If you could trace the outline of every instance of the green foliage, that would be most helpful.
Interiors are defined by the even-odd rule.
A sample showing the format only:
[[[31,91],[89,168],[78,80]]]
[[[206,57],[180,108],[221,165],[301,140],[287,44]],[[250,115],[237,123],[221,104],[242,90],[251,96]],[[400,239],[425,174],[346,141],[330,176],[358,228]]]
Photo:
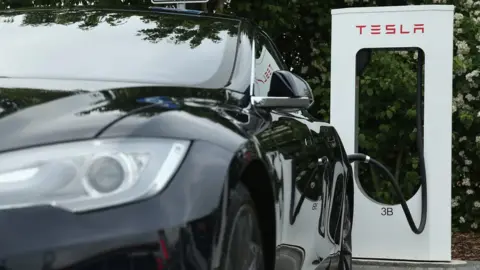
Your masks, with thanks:
[[[418,157],[416,146],[416,140],[415,117],[416,113],[415,100],[416,87],[417,83],[415,66],[414,53],[405,51],[374,51],[370,63],[360,78],[359,87],[359,151],[376,157],[389,168],[400,183],[405,197],[410,198],[417,190],[419,186]],[[399,203],[399,199],[393,193],[391,185],[385,175],[380,174],[372,168],[360,164],[360,181],[365,192],[371,197],[380,202],[391,204]]]
[[[419,178],[419,161],[416,147],[415,106],[416,75],[415,70],[416,54],[412,52],[375,52],[369,65],[360,79],[359,95],[360,127],[358,138],[361,151],[380,158],[394,173],[401,183],[404,192],[409,198],[418,190]],[[458,7],[455,17],[454,75],[453,128],[452,149],[453,161],[453,197],[452,201],[454,230],[477,230],[480,219],[480,199],[477,195],[480,191],[480,96],[478,91],[480,83],[480,1],[456,0],[452,3]],[[312,114],[325,121],[329,121],[330,83],[330,9],[352,4],[341,1],[299,0],[295,2],[290,0],[234,0],[224,5],[223,12],[249,18],[262,27],[273,39],[281,51],[286,62],[296,73],[308,80],[315,94],[316,102],[312,109]],[[0,8],[23,6],[71,6],[76,4],[108,6],[149,6],[149,0],[32,0],[0,0]],[[391,190],[391,186],[384,176],[368,167],[361,167],[362,186],[370,196],[387,203],[397,203],[398,199]],[[75,17],[75,12],[66,17],[36,18],[32,16],[24,19],[26,24],[51,23],[80,23],[79,27],[92,28],[101,21],[114,23],[121,18],[103,18],[101,13],[93,13],[85,17]],[[209,32],[185,25],[185,31],[176,34],[173,26],[160,32],[153,29],[147,29],[143,32],[148,38],[155,39],[177,36],[177,40],[188,41],[193,47],[206,37],[215,40],[215,36],[208,36]],[[433,2],[428,0],[418,2],[427,3]]]
[[[453,196],[452,203],[453,223],[457,230],[463,231],[468,230],[478,230],[478,225],[480,221],[480,199],[478,195],[480,191],[480,115],[479,111],[480,105],[480,95],[479,91],[480,77],[480,2],[468,0],[453,3],[457,6],[455,17],[455,41],[454,74],[453,121],[453,138],[452,142],[453,168]]]

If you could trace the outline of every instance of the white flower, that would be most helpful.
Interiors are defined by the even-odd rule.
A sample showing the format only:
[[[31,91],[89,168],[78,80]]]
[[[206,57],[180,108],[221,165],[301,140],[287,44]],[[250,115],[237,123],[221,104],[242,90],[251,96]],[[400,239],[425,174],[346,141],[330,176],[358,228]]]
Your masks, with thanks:
[[[466,193],[469,195],[475,194],[473,193],[475,192],[471,189],[467,189]]]
[[[457,201],[453,200],[452,203],[452,208],[455,208],[459,206],[459,203]]]
[[[475,97],[469,93],[469,94],[466,95],[465,98],[466,99],[469,101],[471,101],[475,100]]]
[[[459,142],[462,142],[467,140],[466,136],[463,136],[459,138]]]
[[[464,157],[465,156],[465,152],[463,150],[459,152],[459,156]]]
[[[470,49],[466,41],[457,41],[456,43],[457,49],[457,53],[460,55],[465,55],[469,53],[470,51]]]
[[[474,208],[480,208],[480,202],[479,201],[475,201],[474,204]]]
[[[478,227],[477,222],[476,224],[475,222],[471,224],[471,228],[473,229],[477,229]]]
[[[480,143],[480,136],[476,136],[475,141],[477,142],[475,143]]]
[[[473,82],[474,78],[479,76],[480,72],[479,70],[475,70],[465,75],[465,77],[468,82]]]
[[[480,117],[480,110],[477,114],[477,117]]]
[[[458,26],[460,25],[464,17],[463,14],[459,13],[455,13],[454,17],[455,25]]]
[[[465,162],[465,165],[471,165],[472,163],[472,161],[467,159],[468,160],[463,161]]]
[[[455,104],[460,105],[464,104],[464,98],[462,94],[460,93],[458,93],[456,97],[453,98],[454,105]]]
[[[468,167],[464,166],[462,169],[463,172],[469,172],[470,171]]]
[[[452,200],[452,208],[458,207],[460,204],[458,201],[461,199],[459,198],[461,197],[457,196],[453,199]]]
[[[460,217],[459,220],[460,223],[465,223],[465,221],[464,217]]]
[[[470,186],[470,179],[468,178],[464,178],[462,181],[462,185],[466,186]]]
[[[474,88],[478,88],[478,84],[476,83],[474,79],[479,76],[480,72],[479,70],[475,70],[465,75],[466,80],[469,82],[470,86]],[[475,98],[471,95],[470,95],[472,99],[467,99],[470,101],[474,100]],[[479,37],[480,39],[480,36]]]

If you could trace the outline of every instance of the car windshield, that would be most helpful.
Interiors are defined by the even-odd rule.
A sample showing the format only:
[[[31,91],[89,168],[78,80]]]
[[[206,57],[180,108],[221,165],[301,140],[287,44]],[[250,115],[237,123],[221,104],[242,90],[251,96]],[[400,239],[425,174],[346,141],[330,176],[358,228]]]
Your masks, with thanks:
[[[0,13],[0,77],[59,79],[75,79],[135,82],[152,82],[171,85],[198,85],[218,78],[228,80],[233,67],[238,21],[197,16],[144,12],[82,11],[38,11],[22,13]]]

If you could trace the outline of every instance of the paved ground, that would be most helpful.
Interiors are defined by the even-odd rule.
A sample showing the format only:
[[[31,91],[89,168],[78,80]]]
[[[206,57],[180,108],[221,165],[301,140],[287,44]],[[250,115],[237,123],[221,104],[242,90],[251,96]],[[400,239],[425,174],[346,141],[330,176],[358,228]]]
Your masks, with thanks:
[[[414,270],[420,270],[424,269],[433,270],[439,270],[443,269],[447,270],[454,270],[458,269],[463,270],[480,270],[480,261],[453,261],[450,263],[432,263],[414,262],[416,263],[408,262],[397,262],[375,261],[354,260],[354,264],[353,269],[358,270],[405,270],[409,269]]]

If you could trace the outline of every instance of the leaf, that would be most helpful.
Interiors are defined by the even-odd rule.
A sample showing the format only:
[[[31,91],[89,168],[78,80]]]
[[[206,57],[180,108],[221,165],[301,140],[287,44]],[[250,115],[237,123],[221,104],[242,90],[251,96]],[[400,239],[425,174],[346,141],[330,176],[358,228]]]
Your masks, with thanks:
[[[460,115],[460,121],[464,126],[467,130],[472,126],[474,119],[473,115],[470,114],[466,112],[461,112]]]
[[[387,116],[390,120],[393,116],[393,113],[389,110],[387,110],[386,113]]]
[[[418,163],[412,163],[412,167],[413,169],[417,169],[418,167]]]
[[[379,130],[386,133],[390,130],[390,126],[385,124],[381,124],[379,127]]]
[[[373,91],[370,87],[368,90],[367,88],[367,94],[368,96],[372,96],[374,92]]]
[[[359,134],[358,137],[358,141],[360,145],[361,145],[365,144],[366,140],[365,135],[363,134]]]
[[[416,109],[408,109],[406,115],[409,119],[412,119],[416,117]]]
[[[410,141],[411,140],[412,141],[416,141],[416,131],[412,132],[409,134]]]

